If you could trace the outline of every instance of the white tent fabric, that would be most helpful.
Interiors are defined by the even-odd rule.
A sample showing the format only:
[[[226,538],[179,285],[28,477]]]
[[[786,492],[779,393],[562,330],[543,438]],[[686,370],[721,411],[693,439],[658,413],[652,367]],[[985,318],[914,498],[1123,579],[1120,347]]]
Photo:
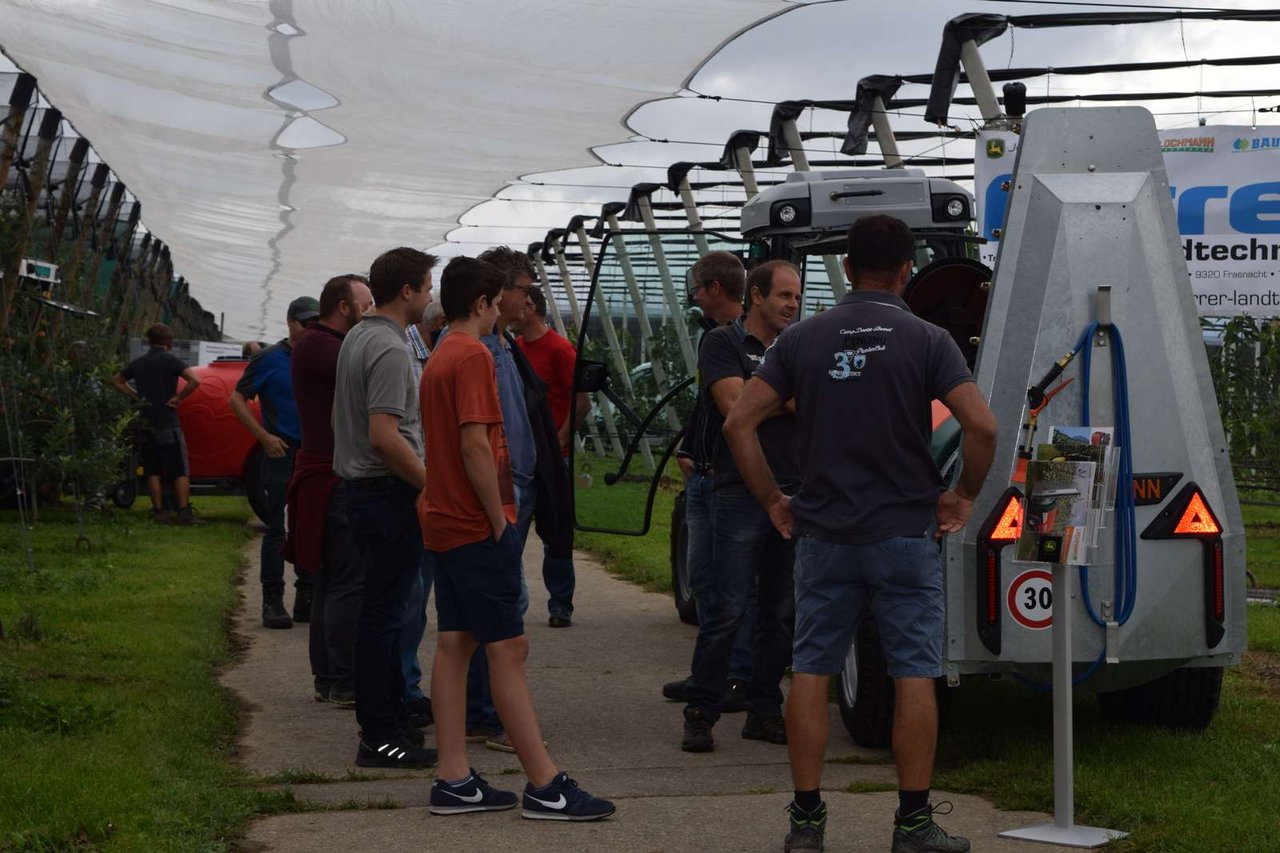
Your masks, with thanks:
[[[592,164],[589,148],[624,137],[620,121],[637,103],[674,93],[705,58],[744,27],[788,8],[784,0],[464,0],[164,0],[0,0],[0,47],[27,72],[143,203],[143,223],[172,248],[175,270],[188,278],[193,296],[216,315],[225,311],[227,336],[251,339],[281,332],[286,305],[295,296],[315,293],[331,274],[363,270],[380,251],[398,245],[425,247],[440,243],[465,211],[524,173]]]

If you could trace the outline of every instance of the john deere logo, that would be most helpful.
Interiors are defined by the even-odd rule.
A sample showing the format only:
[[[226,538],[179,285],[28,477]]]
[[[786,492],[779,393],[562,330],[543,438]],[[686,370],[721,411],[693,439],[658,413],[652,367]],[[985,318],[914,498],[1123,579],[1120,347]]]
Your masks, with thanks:
[[[998,138],[987,139],[986,146],[986,153],[988,157],[993,159],[1002,157],[1005,153],[1005,140]]]

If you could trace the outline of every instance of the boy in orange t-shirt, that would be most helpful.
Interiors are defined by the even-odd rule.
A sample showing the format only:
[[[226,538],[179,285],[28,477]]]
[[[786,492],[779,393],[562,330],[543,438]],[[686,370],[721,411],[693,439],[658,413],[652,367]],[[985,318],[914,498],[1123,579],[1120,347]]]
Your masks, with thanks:
[[[465,739],[466,673],[477,645],[485,646],[494,703],[529,780],[523,793],[522,817],[534,819],[585,821],[606,818],[615,812],[612,802],[591,796],[555,765],[547,752],[532,703],[525,667],[528,650],[520,605],[522,540],[516,528],[516,504],[493,357],[478,338],[492,329],[497,317],[497,298],[507,278],[493,264],[458,256],[447,265],[440,279],[440,301],[451,331],[425,364],[420,391],[426,462],[425,486],[417,505],[426,548],[434,553],[438,636],[431,686],[439,755],[438,775],[430,794],[430,811],[435,815],[507,809],[518,804],[515,793],[493,789],[467,762]]]

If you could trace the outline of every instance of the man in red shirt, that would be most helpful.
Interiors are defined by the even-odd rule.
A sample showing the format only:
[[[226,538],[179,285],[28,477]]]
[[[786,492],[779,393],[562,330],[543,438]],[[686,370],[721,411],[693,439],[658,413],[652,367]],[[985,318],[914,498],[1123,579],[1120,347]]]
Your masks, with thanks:
[[[545,296],[538,287],[530,287],[526,292],[526,309],[517,341],[520,349],[535,373],[547,386],[547,400],[556,429],[558,441],[567,462],[569,445],[572,440],[570,411],[576,362],[575,346],[546,323],[547,305]],[[550,627],[570,627],[573,608],[572,600],[576,579],[571,553],[564,557],[553,556],[551,550],[544,546],[543,579],[549,594]],[[576,396],[576,423],[584,422],[590,406],[588,395],[580,391]],[[569,495],[565,494],[557,501],[566,507],[569,503]]]

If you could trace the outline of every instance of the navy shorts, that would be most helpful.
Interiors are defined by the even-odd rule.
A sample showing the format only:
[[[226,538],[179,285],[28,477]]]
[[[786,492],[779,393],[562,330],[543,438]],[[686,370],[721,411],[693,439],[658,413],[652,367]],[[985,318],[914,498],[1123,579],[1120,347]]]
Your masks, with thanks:
[[[438,632],[470,632],[478,643],[493,643],[523,635],[522,580],[521,561],[523,546],[516,524],[508,524],[500,540],[496,542],[491,538],[443,552],[435,552],[435,594]]]
[[[832,543],[805,537],[796,542],[794,572],[796,597],[793,672],[832,676],[840,671],[858,626],[869,605],[876,618],[890,677],[940,677],[944,622],[944,594],[938,544],[932,535],[917,537],[901,537],[860,545]]]
[[[139,453],[144,471],[147,476],[159,476],[163,473],[169,480],[187,476],[189,472],[188,455],[184,437],[181,429],[144,430],[139,433]]]

